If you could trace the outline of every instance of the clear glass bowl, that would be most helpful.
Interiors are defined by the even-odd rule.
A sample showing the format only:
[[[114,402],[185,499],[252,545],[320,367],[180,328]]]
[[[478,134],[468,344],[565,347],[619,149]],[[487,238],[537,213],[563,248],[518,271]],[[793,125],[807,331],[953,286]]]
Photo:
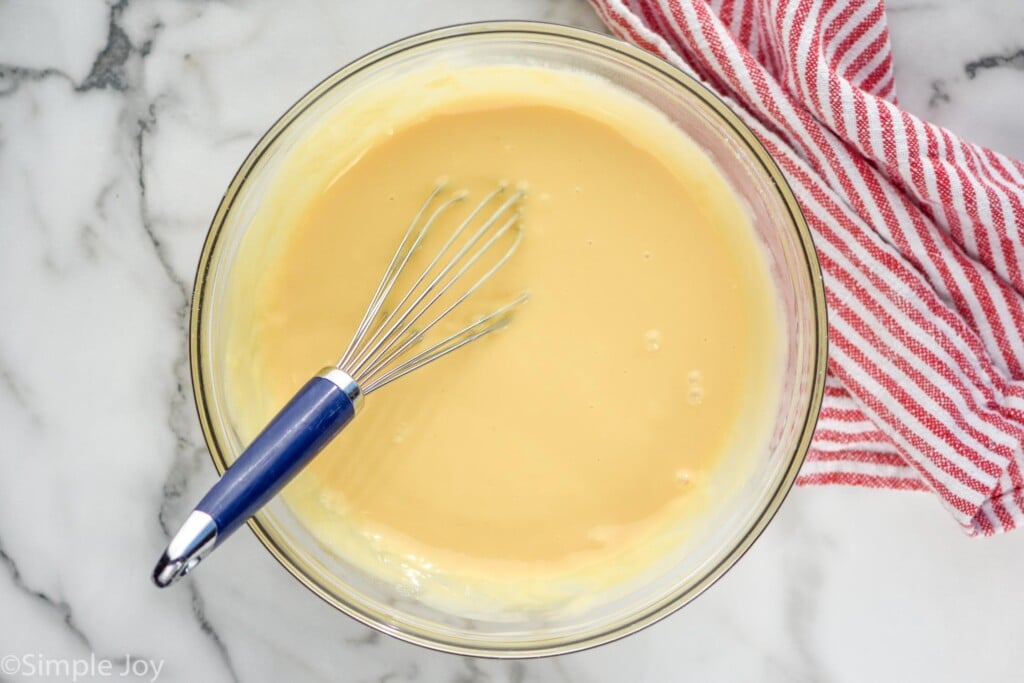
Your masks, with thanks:
[[[259,141],[232,180],[214,218],[201,256],[194,290],[190,332],[191,366],[196,402],[205,437],[217,470],[222,473],[243,448],[225,410],[223,334],[218,334],[224,315],[224,292],[241,239],[280,162],[308,128],[355,91],[426,65],[531,64],[592,74],[612,82],[654,105],[706,150],[751,210],[753,223],[770,256],[788,331],[783,397],[777,408],[776,425],[771,449],[687,553],[635,588],[574,615],[552,619],[507,615],[495,620],[468,619],[448,614],[413,600],[320,547],[277,498],[248,523],[261,542],[297,579],[330,604],[371,627],[399,638],[448,652],[499,657],[525,657],[570,652],[609,641],[641,629],[686,604],[719,578],[749,547],[774,515],[792,484],[808,448],[821,403],[827,352],[826,315],[820,270],[809,231],[797,203],[779,169],[748,128],[717,97],[681,71],[632,46],[598,34],[555,25],[517,22],[499,22],[450,27],[414,36],[382,48],[339,70],[302,97]]]

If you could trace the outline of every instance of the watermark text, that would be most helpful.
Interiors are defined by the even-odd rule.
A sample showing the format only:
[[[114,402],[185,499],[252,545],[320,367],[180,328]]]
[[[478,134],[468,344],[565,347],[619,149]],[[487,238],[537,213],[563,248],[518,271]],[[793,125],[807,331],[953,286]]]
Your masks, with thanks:
[[[21,655],[8,654],[0,658],[0,675],[27,679],[36,678],[51,680],[65,680],[74,683],[80,680],[94,680],[98,678],[121,678],[131,680],[144,680],[154,683],[158,680],[165,664],[164,660],[141,658],[130,655],[117,659],[106,658],[91,654],[87,657],[74,658],[68,657],[52,657],[39,653],[29,653]]]

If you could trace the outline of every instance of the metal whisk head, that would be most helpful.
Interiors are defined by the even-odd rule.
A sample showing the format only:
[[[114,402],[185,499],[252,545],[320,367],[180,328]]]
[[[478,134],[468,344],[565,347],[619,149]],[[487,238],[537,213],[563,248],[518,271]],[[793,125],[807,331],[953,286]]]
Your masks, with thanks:
[[[528,299],[526,293],[459,330],[418,350],[417,345],[450,314],[495,275],[518,248],[521,238],[517,206],[524,193],[517,188],[508,193],[507,185],[500,185],[483,199],[454,229],[437,252],[404,293],[394,291],[399,280],[415,272],[410,266],[413,256],[436,227],[444,213],[469,195],[466,191],[459,192],[433,206],[445,187],[443,182],[436,186],[412,221],[389,264],[347,349],[336,365],[359,385],[363,394],[368,394],[508,324],[514,309]],[[382,312],[386,301],[399,295],[398,302],[386,313]]]

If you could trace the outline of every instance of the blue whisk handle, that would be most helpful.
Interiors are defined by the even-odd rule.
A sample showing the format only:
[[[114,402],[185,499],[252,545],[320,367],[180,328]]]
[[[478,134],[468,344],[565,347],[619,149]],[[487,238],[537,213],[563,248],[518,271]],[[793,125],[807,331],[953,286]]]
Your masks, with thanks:
[[[209,514],[217,526],[219,539],[226,537],[251,516],[288,483],[331,440],[351,421],[355,414],[354,402],[341,387],[325,377],[317,376],[310,379],[271,421],[198,504],[195,509]]]
[[[357,384],[345,373],[335,368],[328,368],[307,382],[272,420],[202,499],[172,540],[154,572],[154,580],[159,586],[168,585],[185,574],[277,493],[352,420],[362,401],[362,394]]]

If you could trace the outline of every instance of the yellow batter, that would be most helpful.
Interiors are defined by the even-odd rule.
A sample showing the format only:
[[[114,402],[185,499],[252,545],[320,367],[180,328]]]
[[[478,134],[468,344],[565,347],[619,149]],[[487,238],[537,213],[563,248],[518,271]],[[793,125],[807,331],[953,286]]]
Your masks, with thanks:
[[[655,110],[608,85],[582,76],[536,68],[489,67],[412,74],[399,86],[380,86],[350,100],[309,132],[283,166],[243,245],[229,291],[227,346],[229,408],[242,442],[247,442],[303,382],[342,353],[402,233],[439,176],[480,198],[501,179],[525,183],[522,246],[475,312],[527,290],[531,296],[509,327],[372,395],[352,425],[284,492],[289,506],[315,537],[341,557],[436,602],[468,596],[482,605],[532,605],[564,601],[640,574],[678,546],[755,458],[765,455],[778,392],[781,331],[768,265],[744,209],[707,157]]]

